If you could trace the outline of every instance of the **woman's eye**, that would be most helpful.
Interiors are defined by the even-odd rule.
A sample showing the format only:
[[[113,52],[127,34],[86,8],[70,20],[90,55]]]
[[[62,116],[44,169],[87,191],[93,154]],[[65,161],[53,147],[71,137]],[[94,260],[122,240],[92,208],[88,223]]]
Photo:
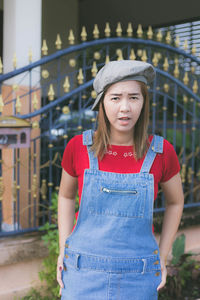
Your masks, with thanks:
[[[119,100],[119,97],[112,97],[111,100],[115,100],[113,101]]]
[[[132,96],[131,99],[136,100],[139,98],[136,96]]]

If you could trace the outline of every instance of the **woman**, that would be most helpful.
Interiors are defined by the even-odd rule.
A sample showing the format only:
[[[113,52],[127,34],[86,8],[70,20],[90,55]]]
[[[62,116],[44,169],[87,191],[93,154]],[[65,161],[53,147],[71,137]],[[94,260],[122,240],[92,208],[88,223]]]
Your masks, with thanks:
[[[148,136],[149,103],[147,86],[155,77],[155,70],[150,64],[138,61],[123,60],[110,62],[99,71],[94,81],[94,88],[98,94],[92,109],[98,111],[98,127],[95,133],[88,131],[71,139],[65,150],[62,163],[63,168],[58,201],[58,218],[60,249],[57,266],[57,279],[62,289],[62,300],[99,300],[120,300],[125,299],[144,300],[157,299],[157,291],[165,285],[167,276],[166,265],[167,256],[169,252],[180,221],[183,207],[183,194],[178,159],[172,145],[161,137],[154,135]],[[159,181],[165,196],[166,206],[159,248],[152,232],[153,203],[157,194]],[[73,228],[75,201],[78,188],[81,199],[79,213],[75,228]]]

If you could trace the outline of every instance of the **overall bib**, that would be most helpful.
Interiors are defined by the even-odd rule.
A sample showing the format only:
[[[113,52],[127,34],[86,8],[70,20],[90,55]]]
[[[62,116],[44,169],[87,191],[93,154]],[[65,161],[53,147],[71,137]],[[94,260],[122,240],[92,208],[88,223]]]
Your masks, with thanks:
[[[90,130],[83,132],[83,144],[87,146],[90,164],[90,168],[85,170],[82,196],[77,223],[73,232],[67,237],[65,246],[64,267],[62,274],[64,286],[62,290],[62,300],[157,300],[157,287],[161,281],[161,269],[159,255],[159,248],[152,232],[153,205],[154,199],[154,177],[149,172],[157,153],[163,153],[163,138],[159,136],[154,135],[153,139],[144,160],[140,173],[123,174],[110,172],[100,171],[98,165],[98,160],[90,149],[92,142],[93,132]]]

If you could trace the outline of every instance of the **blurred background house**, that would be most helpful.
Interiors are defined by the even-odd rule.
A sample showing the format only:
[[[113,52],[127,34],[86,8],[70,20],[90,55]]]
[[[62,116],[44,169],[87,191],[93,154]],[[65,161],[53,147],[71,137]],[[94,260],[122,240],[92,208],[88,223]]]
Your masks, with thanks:
[[[180,159],[182,180],[185,194],[185,217],[193,227],[188,226],[186,232],[186,251],[200,249],[200,227],[198,218],[200,202],[200,100],[199,92],[200,86],[200,4],[197,0],[185,1],[137,1],[126,0],[122,1],[72,0],[0,0],[0,7],[0,162],[0,247],[1,251],[0,266],[0,299],[13,299],[14,295],[19,296],[32,286],[40,285],[37,274],[42,260],[47,253],[36,231],[47,222],[53,222],[49,209],[53,192],[58,190],[61,171],[60,164],[63,151],[70,138],[88,128],[95,128],[96,113],[90,111],[90,106],[96,95],[92,87],[92,81],[98,69],[110,60],[119,59],[138,59],[152,63],[157,71],[156,81],[149,89],[151,105],[151,115],[150,132],[161,134],[173,144]],[[160,193],[155,205],[155,217],[164,211],[164,196]]]

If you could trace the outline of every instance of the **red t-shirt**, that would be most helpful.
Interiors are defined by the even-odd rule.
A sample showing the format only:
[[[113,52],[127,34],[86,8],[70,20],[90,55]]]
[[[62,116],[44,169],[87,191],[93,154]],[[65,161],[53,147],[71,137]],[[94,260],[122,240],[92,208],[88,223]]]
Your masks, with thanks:
[[[119,173],[139,173],[143,163],[144,157],[136,161],[133,154],[133,146],[127,146],[111,145],[108,149],[102,160],[98,160],[99,166],[99,170],[103,171]],[[87,150],[87,146],[83,145],[83,139],[82,135],[77,135],[70,140],[67,145],[64,152],[62,162],[61,164],[64,170],[70,175],[78,178],[79,202],[80,206],[81,197],[82,193],[83,183],[84,170],[89,168],[89,160]],[[179,163],[178,158],[172,144],[171,144],[166,140],[164,138],[163,153],[159,154],[158,152],[151,168],[150,173],[154,175],[154,201],[157,195],[159,182],[166,182],[180,171],[180,167]],[[149,136],[150,143],[152,141],[153,135]],[[76,213],[76,218],[77,220],[78,213]]]

